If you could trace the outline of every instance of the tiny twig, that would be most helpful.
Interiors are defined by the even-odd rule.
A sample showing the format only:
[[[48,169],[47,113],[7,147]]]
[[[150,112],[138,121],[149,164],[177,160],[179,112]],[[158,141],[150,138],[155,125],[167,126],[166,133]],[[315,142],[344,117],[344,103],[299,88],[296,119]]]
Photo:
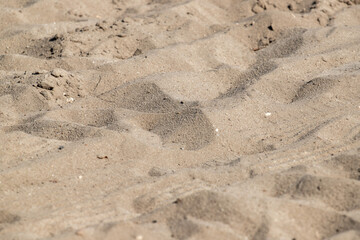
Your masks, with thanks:
[[[99,79],[93,91],[94,94],[96,90],[102,79],[101,75],[100,77],[99,75]]]

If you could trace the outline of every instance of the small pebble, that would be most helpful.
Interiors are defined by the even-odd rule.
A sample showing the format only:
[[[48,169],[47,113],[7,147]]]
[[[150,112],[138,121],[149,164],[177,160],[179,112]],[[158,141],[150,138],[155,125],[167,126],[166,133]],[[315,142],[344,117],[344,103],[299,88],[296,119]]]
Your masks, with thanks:
[[[51,75],[57,78],[66,76],[67,74],[68,73],[64,70],[59,68],[57,68],[51,71]]]
[[[159,167],[154,167],[150,169],[148,173],[150,176],[155,177],[159,177],[167,174],[167,171],[165,169],[157,168]]]
[[[38,70],[40,71],[36,71],[31,74],[33,75],[38,75],[47,73],[47,71],[45,70]],[[27,47],[28,47],[28,46],[27,45]]]
[[[44,80],[37,84],[37,87],[39,87],[43,89],[49,90],[53,90],[55,86],[52,82],[47,80]]]
[[[44,91],[40,91],[40,93],[46,100],[50,100],[51,98],[51,96],[47,91],[43,90]]]
[[[67,103],[71,103],[75,101],[74,98],[71,97],[66,99]]]

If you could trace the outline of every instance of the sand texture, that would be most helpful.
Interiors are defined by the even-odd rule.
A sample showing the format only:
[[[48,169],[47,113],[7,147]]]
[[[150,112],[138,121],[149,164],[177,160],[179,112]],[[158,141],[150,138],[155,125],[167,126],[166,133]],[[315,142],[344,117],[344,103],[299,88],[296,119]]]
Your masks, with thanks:
[[[0,239],[28,240],[39,239],[73,240],[118,239],[159,240],[167,239],[190,240],[200,239],[297,240],[351,240],[360,239],[360,0],[84,0],[0,0]]]

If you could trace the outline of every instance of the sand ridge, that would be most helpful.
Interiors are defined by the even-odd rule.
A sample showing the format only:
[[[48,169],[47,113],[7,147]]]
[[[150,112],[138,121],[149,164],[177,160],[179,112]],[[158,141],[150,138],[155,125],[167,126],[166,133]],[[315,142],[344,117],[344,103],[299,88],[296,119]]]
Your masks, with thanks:
[[[293,0],[206,0],[138,0],[134,1],[114,0],[61,1],[55,0],[16,0],[0,2],[0,117],[0,239],[7,239],[331,239],[358,239],[360,235],[360,25],[360,6],[358,0],[301,1]]]

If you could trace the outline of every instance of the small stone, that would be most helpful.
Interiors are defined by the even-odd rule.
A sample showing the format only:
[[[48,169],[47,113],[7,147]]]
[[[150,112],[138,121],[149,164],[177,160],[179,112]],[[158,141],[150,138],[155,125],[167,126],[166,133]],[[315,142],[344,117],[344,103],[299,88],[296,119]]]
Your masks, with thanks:
[[[258,2],[253,6],[252,11],[255,13],[260,13],[267,9],[267,8],[266,4],[264,0],[258,0]]]
[[[318,23],[322,26],[326,26],[328,22],[328,19],[324,17],[321,17],[317,18]]]
[[[266,2],[263,0],[258,0],[258,5],[265,10],[267,9]]]
[[[156,167],[154,167],[150,169],[148,173],[150,176],[155,177],[159,177],[167,174],[167,171],[163,169]]]
[[[64,70],[59,68],[57,68],[51,71],[51,75],[57,78],[61,77],[65,77],[67,74],[68,73]]]
[[[45,70],[39,70],[34,72],[33,71],[32,75],[38,75],[47,73],[47,71]]]
[[[71,97],[67,98],[66,101],[67,103],[71,103],[75,101],[75,99]]]
[[[264,11],[264,9],[260,7],[260,6],[256,4],[256,5],[253,6],[252,11],[255,13],[260,13]]]
[[[54,84],[47,80],[44,80],[37,84],[38,87],[48,90],[53,90],[54,88]]]
[[[43,90],[39,92],[41,93],[40,94],[47,100],[50,100],[51,98],[51,96],[47,91]]]
[[[137,56],[142,54],[142,53],[141,49],[136,49],[136,50],[133,55],[133,56]]]
[[[94,228],[88,227],[89,228],[84,228],[77,231],[76,232],[75,234],[82,237],[87,238],[91,238],[89,237],[94,235]]]

